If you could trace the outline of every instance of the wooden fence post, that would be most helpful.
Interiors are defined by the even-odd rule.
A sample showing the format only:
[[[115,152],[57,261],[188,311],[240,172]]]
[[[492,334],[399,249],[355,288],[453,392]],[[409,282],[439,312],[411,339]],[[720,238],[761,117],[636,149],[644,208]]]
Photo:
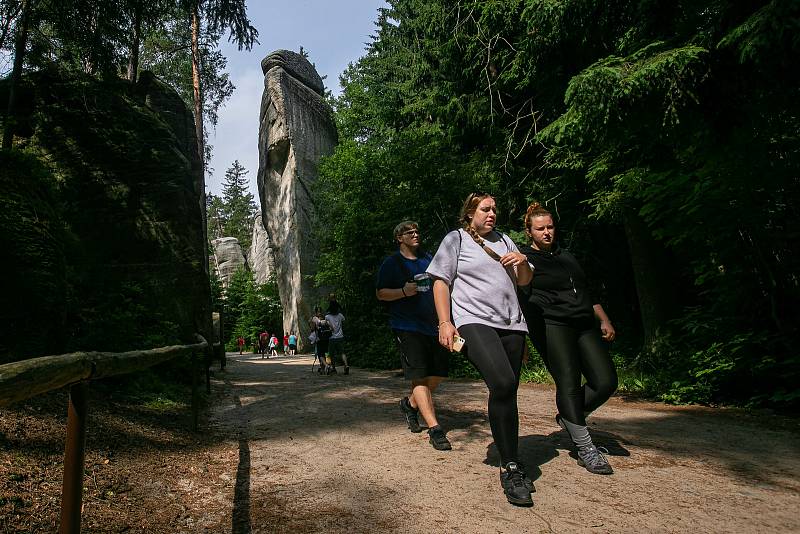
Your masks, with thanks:
[[[198,379],[196,351],[193,350],[191,354],[191,363],[192,397],[191,401],[192,407],[192,430],[196,432],[198,429],[198,414],[199,410],[198,387]]]
[[[70,391],[68,410],[67,432],[65,448],[61,511],[60,534],[76,534],[80,532],[85,453],[85,445],[87,425],[88,401],[88,382],[83,381],[71,386]]]

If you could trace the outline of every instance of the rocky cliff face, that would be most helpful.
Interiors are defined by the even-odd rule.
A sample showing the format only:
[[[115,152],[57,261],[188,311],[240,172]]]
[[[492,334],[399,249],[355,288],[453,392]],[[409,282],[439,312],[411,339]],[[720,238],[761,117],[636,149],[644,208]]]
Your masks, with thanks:
[[[261,215],[257,215],[254,219],[253,224],[253,230],[250,250],[247,256],[247,263],[252,273],[257,284],[263,284],[267,282],[271,275],[275,273],[275,260],[273,250],[270,246],[269,236],[263,224]]]
[[[3,278],[2,294],[16,304],[4,307],[13,317],[0,316],[0,324],[12,327],[12,333],[0,336],[0,361],[36,356],[32,341],[45,337],[56,341],[41,350],[54,353],[76,350],[124,350],[193,341],[193,333],[211,334],[211,310],[202,211],[204,190],[196,148],[192,115],[176,92],[147,73],[134,85],[122,80],[99,81],[90,77],[50,71],[27,74],[20,91],[20,127],[16,130],[15,151],[0,167],[0,206],[10,218],[0,231],[0,243],[10,254],[3,264],[14,267]],[[40,327],[57,323],[59,338]],[[26,227],[25,221],[35,222],[35,213],[43,213],[42,222]],[[43,264],[37,257],[54,258]],[[41,272],[28,268],[34,263]],[[19,287],[20,298],[13,297]]]
[[[218,277],[224,287],[228,287],[232,275],[241,267],[247,264],[239,243],[237,239],[233,237],[223,237],[212,240],[212,245],[214,253],[214,264],[216,267]]]
[[[317,248],[312,236],[312,225],[315,219],[315,212],[310,193],[317,176],[317,167],[320,157],[332,152],[338,139],[331,110],[324,99],[324,89],[322,81],[312,65],[302,55],[286,50],[278,50],[268,55],[261,63],[265,84],[260,113],[259,149],[260,155],[258,182],[263,221],[275,259],[275,272],[284,313],[283,324],[284,331],[300,332],[301,339],[307,339],[308,322],[318,298],[310,279],[314,272]]]

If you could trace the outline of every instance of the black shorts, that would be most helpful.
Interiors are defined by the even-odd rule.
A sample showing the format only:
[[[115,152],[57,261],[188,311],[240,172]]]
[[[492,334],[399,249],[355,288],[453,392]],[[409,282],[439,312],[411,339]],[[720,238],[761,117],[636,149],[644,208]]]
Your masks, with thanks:
[[[330,338],[328,341],[328,345],[329,355],[335,364],[334,358],[340,358],[341,360],[341,355],[345,353],[344,338]]]
[[[420,379],[428,377],[448,377],[449,352],[439,344],[437,337],[409,331],[393,330],[399,349],[405,379],[409,380]]]

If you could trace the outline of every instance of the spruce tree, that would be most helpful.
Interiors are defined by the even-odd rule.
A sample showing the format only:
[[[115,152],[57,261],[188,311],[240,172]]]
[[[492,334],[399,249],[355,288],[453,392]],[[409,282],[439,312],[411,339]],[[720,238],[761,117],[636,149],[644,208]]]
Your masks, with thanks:
[[[252,232],[252,221],[257,212],[257,207],[254,200],[254,195],[248,191],[248,181],[247,177],[248,171],[236,159],[231,167],[226,171],[223,185],[222,202],[222,228],[224,237],[236,237],[246,254],[250,247]]]

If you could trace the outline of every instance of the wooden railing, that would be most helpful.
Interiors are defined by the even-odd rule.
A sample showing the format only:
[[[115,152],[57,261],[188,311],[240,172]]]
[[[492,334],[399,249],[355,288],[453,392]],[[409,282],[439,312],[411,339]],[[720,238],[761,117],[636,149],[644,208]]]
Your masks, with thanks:
[[[210,366],[213,355],[219,353],[222,347],[217,342],[213,346],[197,333],[197,343],[190,345],[178,345],[147,350],[118,353],[98,352],[81,352],[36,358],[0,365],[0,407],[66,386],[70,386],[64,465],[60,526],[58,531],[63,534],[80,533],[88,401],[87,395],[89,381],[138,371],[183,355],[191,355],[192,393],[192,429],[197,431],[199,407],[198,382],[198,354],[203,352],[206,375],[206,389],[210,390]],[[220,365],[224,367],[224,350]]]

